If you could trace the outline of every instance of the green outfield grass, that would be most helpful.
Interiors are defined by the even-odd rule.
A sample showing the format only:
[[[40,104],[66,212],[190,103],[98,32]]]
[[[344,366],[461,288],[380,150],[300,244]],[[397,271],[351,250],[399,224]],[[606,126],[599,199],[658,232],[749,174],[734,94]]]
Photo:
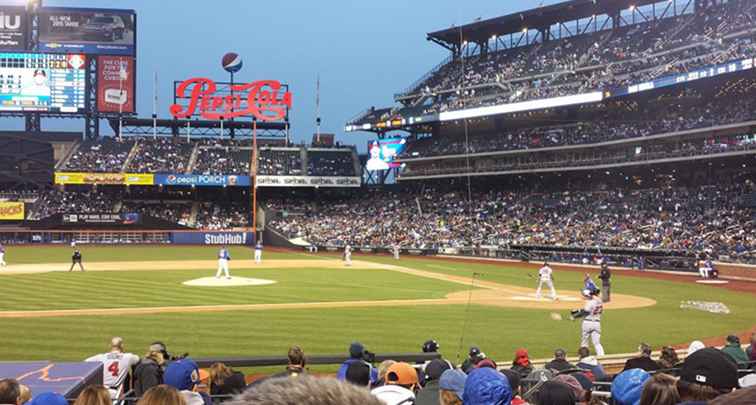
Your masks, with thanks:
[[[0,319],[0,360],[77,360],[104,349],[103,345],[113,335],[123,336],[133,352],[141,353],[152,340],[164,340],[174,352],[187,352],[199,357],[284,354],[290,345],[299,344],[310,354],[344,353],[352,340],[360,340],[375,352],[416,352],[427,338],[438,339],[445,355],[454,361],[462,339],[463,353],[470,344],[478,345],[494,359],[508,361],[517,347],[526,346],[534,357],[547,357],[558,346],[574,353],[579,343],[579,322],[552,321],[547,310],[497,308],[477,305],[364,308],[276,310],[257,312],[190,313],[129,316],[91,316],[56,318]],[[235,275],[273,279],[279,283],[269,286],[214,289],[181,286],[182,281],[207,275],[200,271],[141,271],[129,268],[128,261],[147,260],[214,259],[215,249],[164,247],[83,247],[86,261],[124,261],[124,271],[0,276],[0,310],[82,308],[358,300],[405,298],[439,298],[466,286],[382,270],[334,269],[232,269]],[[752,307],[754,296],[706,286],[625,276],[617,270],[612,291],[657,299],[655,307],[606,311],[603,323],[603,344],[609,353],[633,352],[641,340],[656,346],[683,343],[704,337],[720,336],[752,327],[756,322]],[[484,280],[529,287],[536,283],[526,275],[534,272],[515,265],[480,264],[409,258],[397,262],[387,257],[355,256],[360,260],[392,264],[441,273],[468,276],[480,271]],[[39,263],[67,261],[70,248],[10,248],[8,257],[12,262]],[[681,300],[708,300],[725,302],[733,312],[727,316],[678,309]],[[555,272],[556,289],[578,291],[582,284],[582,274],[575,272]],[[307,255],[266,252],[265,259],[320,259]],[[232,255],[250,255],[249,251],[235,248]]]

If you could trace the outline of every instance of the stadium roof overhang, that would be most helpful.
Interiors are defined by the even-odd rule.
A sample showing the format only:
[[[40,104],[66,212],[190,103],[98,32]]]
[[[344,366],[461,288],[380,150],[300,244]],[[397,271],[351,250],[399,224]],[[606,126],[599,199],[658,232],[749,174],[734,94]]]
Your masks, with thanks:
[[[540,7],[499,17],[478,21],[465,25],[432,32],[427,34],[427,39],[451,50],[459,49],[464,42],[482,43],[495,36],[500,36],[520,32],[529,29],[544,29],[561,22],[569,21],[603,14],[612,15],[620,10],[627,9],[633,6],[637,7],[660,2],[659,0],[571,0],[552,5]]]

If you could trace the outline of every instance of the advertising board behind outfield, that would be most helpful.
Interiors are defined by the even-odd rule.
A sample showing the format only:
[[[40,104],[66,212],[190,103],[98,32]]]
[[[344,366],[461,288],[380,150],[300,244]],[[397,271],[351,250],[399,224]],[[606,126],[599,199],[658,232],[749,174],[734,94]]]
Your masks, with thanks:
[[[22,202],[0,202],[0,221],[9,220],[24,220],[25,216],[25,204]]]
[[[154,185],[154,175],[141,173],[97,173],[75,172],[55,172],[55,184],[59,185],[78,184],[118,185]]]

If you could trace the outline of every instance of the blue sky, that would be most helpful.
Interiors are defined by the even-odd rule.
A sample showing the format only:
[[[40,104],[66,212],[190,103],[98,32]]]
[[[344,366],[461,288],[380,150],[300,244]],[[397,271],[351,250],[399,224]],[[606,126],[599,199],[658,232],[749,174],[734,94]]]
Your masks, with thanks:
[[[292,133],[295,140],[310,140],[315,126],[315,91],[317,74],[321,75],[321,113],[324,132],[334,132],[344,143],[364,145],[369,134],[343,134],[345,121],[372,105],[379,107],[392,105],[392,95],[409,85],[448,55],[446,50],[426,40],[426,32],[473,21],[476,17],[488,18],[538,6],[541,0],[504,1],[398,0],[367,1],[351,0],[306,1],[201,0],[43,0],[46,6],[121,8],[135,9],[138,15],[138,114],[147,118],[152,115],[153,71],[159,75],[159,116],[167,118],[173,81],[196,76],[205,76],[221,80],[228,78],[220,66],[220,59],[225,52],[234,51],[243,56],[244,68],[237,76],[238,80],[275,79],[288,83],[294,96],[294,108],[292,112]],[[84,124],[55,120],[44,120],[44,129],[80,129]],[[5,119],[2,128],[22,125]],[[23,0],[0,0],[0,4],[17,4]],[[103,131],[110,132],[109,127],[103,122]]]

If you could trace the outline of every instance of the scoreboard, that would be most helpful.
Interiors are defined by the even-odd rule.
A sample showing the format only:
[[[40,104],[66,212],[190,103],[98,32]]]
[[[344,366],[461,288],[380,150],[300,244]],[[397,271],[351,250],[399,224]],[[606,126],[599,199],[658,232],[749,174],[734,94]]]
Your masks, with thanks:
[[[0,112],[39,112],[62,113],[79,113],[85,111],[86,89],[86,56],[78,54],[4,53],[0,53]]]

